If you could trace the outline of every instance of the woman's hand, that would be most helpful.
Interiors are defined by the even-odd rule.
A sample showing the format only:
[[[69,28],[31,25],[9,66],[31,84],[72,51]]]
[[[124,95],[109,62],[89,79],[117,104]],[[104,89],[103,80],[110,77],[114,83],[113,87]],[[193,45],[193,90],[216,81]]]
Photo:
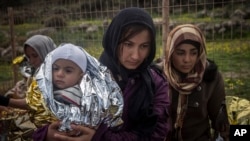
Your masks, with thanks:
[[[55,135],[57,134],[61,134],[66,136],[68,135],[64,132],[62,132],[58,131],[59,125],[60,127],[60,122],[58,121],[56,122],[54,122],[49,125],[46,138],[46,141],[52,141],[56,140]]]
[[[61,141],[91,141],[92,138],[95,133],[95,130],[85,126],[81,125],[74,125],[72,124],[71,126],[73,130],[73,131],[67,133],[63,132],[61,132],[57,130],[60,125],[60,123],[58,122],[54,122],[56,123],[53,123],[49,126],[47,134],[46,141],[55,141],[53,140]]]
[[[86,127],[82,125],[71,125],[72,129],[76,132],[74,133],[78,133],[74,136],[67,136],[60,134],[55,134],[55,136],[54,136],[56,140],[63,141],[91,141],[92,138],[95,133],[95,130],[88,127]]]

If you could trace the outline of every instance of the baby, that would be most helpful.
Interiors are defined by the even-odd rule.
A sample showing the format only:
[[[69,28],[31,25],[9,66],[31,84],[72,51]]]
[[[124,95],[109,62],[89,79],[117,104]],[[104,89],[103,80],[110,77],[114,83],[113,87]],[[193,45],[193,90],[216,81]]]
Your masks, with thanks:
[[[110,126],[115,126],[122,123],[121,117],[123,106],[123,100],[120,88],[115,81],[107,67],[102,65],[93,57],[86,52],[83,48],[70,44],[63,44],[48,54],[44,62],[38,71],[36,77],[37,84],[42,95],[45,107],[44,108],[51,112],[57,119],[61,120],[61,124],[60,131],[67,131],[71,130],[70,123],[80,124],[95,128],[104,120]]]
[[[55,50],[52,56],[52,78],[54,90],[54,99],[58,101],[65,104],[73,104],[77,106],[81,106],[80,105],[81,96],[83,95],[79,85],[84,74],[86,70],[87,63],[87,59],[85,54],[80,48],[73,46],[62,46],[64,47],[60,47]]]

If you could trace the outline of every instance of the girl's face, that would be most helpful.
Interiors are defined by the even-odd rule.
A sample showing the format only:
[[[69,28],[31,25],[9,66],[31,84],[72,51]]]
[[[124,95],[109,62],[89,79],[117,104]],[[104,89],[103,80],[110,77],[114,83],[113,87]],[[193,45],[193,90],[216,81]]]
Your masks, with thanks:
[[[119,55],[118,54],[120,63],[126,68],[129,69],[136,69],[144,60],[148,55],[150,50],[150,34],[148,30],[143,30],[143,31],[139,33],[133,37],[125,41],[120,44]]]
[[[184,43],[182,44],[181,44],[177,47],[175,49],[172,55],[172,63],[175,69],[180,72],[186,74],[190,72],[194,67],[197,61],[198,55],[198,49],[194,46],[190,44],[186,44]]]
[[[36,69],[41,65],[43,61],[39,56],[37,52],[32,48],[30,46],[26,46],[25,49],[25,54],[28,59],[29,63]]]
[[[77,65],[73,62],[69,60],[63,59],[59,59],[55,61],[52,66],[52,78],[54,86],[55,86],[60,89],[64,89],[70,87],[71,87],[79,83],[83,75],[83,73],[79,66]]]

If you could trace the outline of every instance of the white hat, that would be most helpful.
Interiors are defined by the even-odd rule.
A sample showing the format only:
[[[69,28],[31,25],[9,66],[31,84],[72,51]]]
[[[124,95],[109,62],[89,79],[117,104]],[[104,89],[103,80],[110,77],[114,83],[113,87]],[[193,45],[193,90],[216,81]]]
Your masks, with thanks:
[[[52,52],[52,65],[56,60],[61,59],[66,59],[72,61],[78,65],[82,70],[84,72],[86,71],[87,63],[87,59],[86,55],[82,49],[79,49],[81,48],[77,46],[69,43],[65,44],[63,44],[58,47],[54,50]]]

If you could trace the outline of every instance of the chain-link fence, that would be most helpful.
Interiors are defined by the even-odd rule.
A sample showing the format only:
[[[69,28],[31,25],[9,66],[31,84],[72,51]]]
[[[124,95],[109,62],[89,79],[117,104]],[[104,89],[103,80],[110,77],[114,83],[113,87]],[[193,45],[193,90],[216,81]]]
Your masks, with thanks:
[[[13,77],[17,75],[13,69],[10,61],[16,56],[23,54],[22,47],[25,40],[32,35],[37,34],[42,34],[50,36],[57,44],[68,42],[84,47],[89,53],[98,58],[102,50],[102,38],[105,30],[116,13],[121,9],[127,7],[140,7],[148,11],[153,18],[157,29],[157,53],[156,57],[162,56],[167,33],[176,25],[184,23],[190,23],[198,25],[202,29],[206,36],[207,40],[207,53],[210,58],[216,61],[220,70],[223,74],[225,81],[225,87],[228,95],[236,95],[245,97],[250,99],[250,72],[249,74],[250,65],[249,61],[250,57],[250,4],[245,0],[219,0],[215,1],[203,0],[48,0],[44,1],[20,0],[14,6],[7,2],[1,2],[0,21],[1,22],[0,31],[1,62],[0,69],[0,87],[1,93],[5,92],[19,77]]]

